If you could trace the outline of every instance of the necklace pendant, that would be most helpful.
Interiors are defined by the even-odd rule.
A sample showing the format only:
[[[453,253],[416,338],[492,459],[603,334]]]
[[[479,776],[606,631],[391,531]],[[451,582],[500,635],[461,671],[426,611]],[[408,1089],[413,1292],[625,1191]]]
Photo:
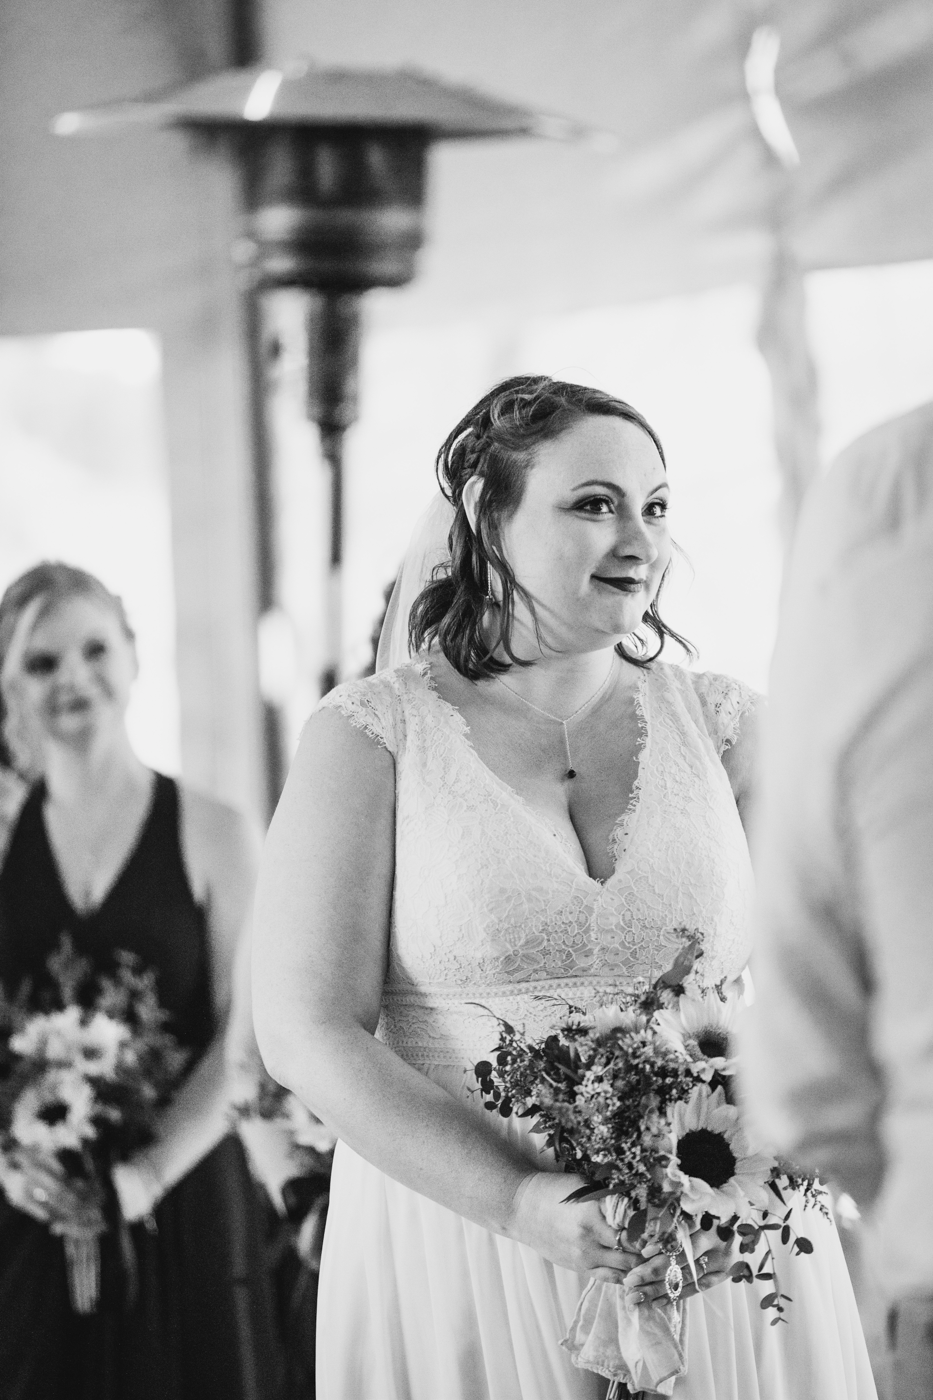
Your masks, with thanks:
[[[672,1258],[665,1276],[665,1286],[670,1301],[675,1304],[680,1297],[683,1285],[683,1274],[679,1265]]]
[[[573,779],[577,776],[576,771],[573,767],[569,767],[566,774],[567,779]]]

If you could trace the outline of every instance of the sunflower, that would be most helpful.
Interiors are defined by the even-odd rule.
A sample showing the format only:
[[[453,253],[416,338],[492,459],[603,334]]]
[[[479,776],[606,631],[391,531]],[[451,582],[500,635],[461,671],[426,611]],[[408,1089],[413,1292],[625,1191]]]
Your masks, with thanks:
[[[678,1192],[683,1210],[696,1217],[708,1212],[723,1221],[735,1215],[745,1220],[756,1210],[767,1209],[769,1196],[765,1185],[775,1164],[773,1156],[751,1151],[739,1120],[738,1109],[727,1103],[721,1088],[711,1092],[705,1085],[697,1085],[687,1103],[679,1102],[674,1107],[670,1126],[672,1153],[665,1175]]]
[[[19,1096],[14,1107],[11,1125],[12,1135],[21,1146],[52,1154],[65,1150],[80,1150],[85,1141],[95,1138],[97,1134],[92,1115],[95,1104],[94,1095],[86,1079],[71,1070],[49,1069],[36,1083],[28,1085]]]
[[[684,994],[677,999],[676,1008],[656,1012],[655,1024],[659,1034],[690,1060],[703,1078],[709,1081],[714,1073],[733,1074],[735,1066],[734,1035],[741,1009],[740,997],[733,992],[724,997],[714,989]]]

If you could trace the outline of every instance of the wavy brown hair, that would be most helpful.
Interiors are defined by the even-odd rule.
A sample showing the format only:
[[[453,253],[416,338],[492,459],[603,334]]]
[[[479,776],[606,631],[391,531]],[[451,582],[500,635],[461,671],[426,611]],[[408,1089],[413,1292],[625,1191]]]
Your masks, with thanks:
[[[450,561],[440,566],[414,603],[409,620],[409,646],[412,654],[435,641],[456,670],[472,681],[507,672],[513,665],[531,665],[514,654],[511,641],[516,595],[522,598],[537,626],[533,601],[515,576],[502,551],[501,529],[519,507],[537,446],[554,439],[586,416],[618,417],[634,424],[651,437],[666,468],[664,452],[658,435],[643,416],[628,403],[596,389],[543,376],[514,376],[496,385],[468,411],[444,441],[435,460],[440,489],[454,507],[455,515],[449,536]],[[659,656],[668,637],[693,656],[694,648],[659,616],[656,595],[641,622],[657,639],[657,647],[650,653],[648,641],[637,634],[615,646],[619,655],[636,666],[646,667]],[[463,488],[474,475],[484,479],[473,529],[463,503]],[[499,600],[494,608],[490,594],[492,575],[498,580]],[[489,627],[489,613],[497,612],[496,625]]]

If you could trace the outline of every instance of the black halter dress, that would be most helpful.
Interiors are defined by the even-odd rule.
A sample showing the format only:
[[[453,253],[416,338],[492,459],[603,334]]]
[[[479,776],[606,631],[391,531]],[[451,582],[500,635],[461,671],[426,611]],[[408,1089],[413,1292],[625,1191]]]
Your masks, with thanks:
[[[156,1234],[141,1225],[131,1227],[140,1278],[136,1302],[127,1308],[124,1274],[112,1236],[103,1237],[101,1307],[91,1317],[74,1314],[69,1302],[62,1244],[42,1225],[0,1199],[0,1397],[4,1400],[274,1400],[279,1391],[280,1363],[264,1256],[262,1216],[239,1141],[229,1136],[164,1197],[155,1212]],[[131,950],[157,972],[158,997],[171,1016],[170,1028],[197,1061],[215,1034],[205,913],[194,900],[181,857],[178,789],[172,779],[156,774],[152,804],[135,848],[102,903],[87,915],[78,914],[65,893],[44,826],[42,786],[33,789],[21,812],[0,871],[0,978],[11,995],[29,978],[36,1008],[46,1003],[52,987],[45,963],[65,931],[98,973],[113,970],[115,949]]]

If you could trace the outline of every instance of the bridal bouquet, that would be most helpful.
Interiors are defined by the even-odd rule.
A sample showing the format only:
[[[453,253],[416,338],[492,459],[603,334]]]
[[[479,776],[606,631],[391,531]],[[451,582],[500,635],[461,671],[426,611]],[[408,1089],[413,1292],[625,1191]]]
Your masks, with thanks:
[[[676,1260],[682,1252],[696,1282],[691,1233],[715,1229],[722,1243],[738,1240],[739,1259],[730,1269],[734,1282],[767,1281],[771,1286],[760,1307],[774,1312],[772,1326],[782,1322],[789,1298],[780,1288],[772,1243],[776,1238],[799,1254],[812,1253],[812,1242],[795,1232],[785,1194],[798,1191],[805,1203],[827,1211],[817,1179],[796,1171],[750,1145],[735,1098],[733,1033],[742,1000],[737,987],[700,990],[690,979],[701,948],[696,938],[688,942],[672,968],[653,983],[639,982],[615,1004],[590,1014],[569,1006],[567,1019],[545,1038],[533,1041],[499,1017],[500,1038],[492,1059],[479,1062],[474,1071],[486,1110],[535,1119],[532,1126],[565,1170],[583,1175],[589,1184],[568,1196],[569,1201],[595,1196],[619,1240],[630,1252],[668,1255],[665,1306],[629,1309],[617,1285],[590,1281],[563,1344],[577,1364],[612,1379],[610,1395],[643,1390],[669,1394],[686,1368],[682,1305],[683,1272]]]
[[[110,1229],[118,1234],[124,1264],[133,1278],[132,1248],[111,1181],[111,1168],[153,1140],[156,1117],[182,1074],[188,1057],[166,1027],[167,1014],[159,1004],[153,971],[143,969],[135,955],[118,950],[114,974],[93,978],[90,963],[77,954],[66,934],[47,964],[55,991],[44,1011],[29,1010],[27,986],[12,1000],[0,994],[0,1185],[11,1204],[37,1217],[63,1240],[72,1308],[82,1314],[96,1311],[100,1292],[100,1237]]]

